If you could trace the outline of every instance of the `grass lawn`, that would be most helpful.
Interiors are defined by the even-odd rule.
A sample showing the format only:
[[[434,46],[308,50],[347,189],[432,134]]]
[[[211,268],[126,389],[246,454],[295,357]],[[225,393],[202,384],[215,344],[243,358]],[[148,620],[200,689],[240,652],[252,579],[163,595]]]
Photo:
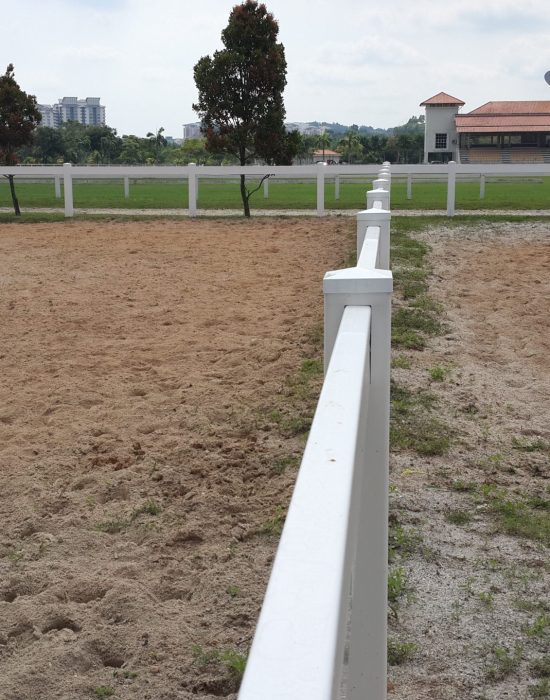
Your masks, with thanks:
[[[122,177],[120,181],[87,182],[75,180],[74,185],[74,205],[78,208],[187,208],[188,194],[186,181],[132,181],[130,188],[130,197],[125,199]],[[457,182],[456,210],[481,209],[550,209],[550,178],[519,179],[515,181],[487,181],[485,199],[479,199],[479,182]],[[264,199],[263,187],[251,198],[252,209],[316,209],[316,184],[314,180],[278,181],[269,182],[269,197]],[[446,182],[413,182],[413,199],[406,200],[406,181],[394,179],[392,186],[392,209],[446,209]],[[234,208],[239,209],[241,205],[238,181],[203,180],[199,183],[198,207],[203,209]],[[371,188],[371,178],[352,181],[342,181],[340,189],[340,198],[336,201],[334,183],[328,182],[325,188],[325,208],[330,209],[360,209],[365,206],[367,190]],[[63,207],[63,199],[55,199],[53,180],[39,183],[15,183],[21,207]],[[11,199],[7,181],[0,183],[0,207],[11,207]],[[257,184],[251,179],[250,186]]]

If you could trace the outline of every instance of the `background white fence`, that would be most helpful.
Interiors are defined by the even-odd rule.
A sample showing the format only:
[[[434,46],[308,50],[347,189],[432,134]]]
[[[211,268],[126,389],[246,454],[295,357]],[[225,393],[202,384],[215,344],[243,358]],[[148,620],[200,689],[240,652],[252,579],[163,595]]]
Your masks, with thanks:
[[[335,198],[339,199],[340,183],[343,179],[377,177],[380,165],[328,165],[320,163],[316,165],[297,166],[198,166],[191,164],[187,166],[72,166],[68,164],[61,166],[32,166],[0,167],[0,176],[13,174],[19,179],[54,179],[56,196],[61,198],[61,180],[63,184],[65,217],[74,216],[73,180],[80,179],[110,180],[119,179],[124,182],[125,197],[129,197],[130,179],[179,179],[188,181],[188,212],[191,217],[196,215],[200,178],[233,179],[242,174],[258,179],[268,174],[281,179],[313,179],[317,182],[316,211],[319,216],[325,215],[325,183],[333,180],[335,189]],[[413,198],[413,181],[445,181],[447,185],[447,216],[455,215],[455,192],[457,179],[480,180],[480,199],[485,196],[485,181],[487,177],[550,177],[550,164],[457,164],[452,162],[448,164],[426,165],[392,165],[392,178],[407,180],[407,198]],[[268,194],[269,180],[264,181],[264,197]]]
[[[390,341],[392,278],[389,266],[390,210],[390,171],[385,165],[375,181],[375,189],[369,193],[369,208],[357,216],[357,267],[327,273],[324,280],[325,310],[325,378],[289,509],[239,695],[240,700],[337,700],[344,696],[350,700],[383,700],[386,696],[388,492]]]

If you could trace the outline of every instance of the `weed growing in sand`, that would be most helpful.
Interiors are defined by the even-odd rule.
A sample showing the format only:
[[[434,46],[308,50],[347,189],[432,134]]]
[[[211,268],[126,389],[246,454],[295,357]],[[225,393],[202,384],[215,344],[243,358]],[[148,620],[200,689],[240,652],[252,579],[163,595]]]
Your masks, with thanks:
[[[537,616],[531,625],[525,627],[524,632],[530,637],[546,637],[550,631],[550,615],[544,613]]]
[[[435,382],[443,382],[447,378],[451,371],[449,367],[437,366],[430,369],[429,372],[430,379]]]
[[[234,598],[238,596],[240,592],[240,588],[236,586],[231,585],[227,587],[226,592],[231,598]]]
[[[398,617],[397,613],[401,599],[405,596],[409,596],[411,594],[411,590],[408,585],[406,570],[402,567],[395,567],[390,570],[388,577],[388,605],[392,614],[393,614],[396,619]]]
[[[512,447],[517,450],[524,452],[548,451],[550,446],[541,439],[536,439],[531,441],[527,439],[514,437],[512,439]]]
[[[282,506],[278,506],[274,517],[262,524],[257,533],[264,535],[271,535],[280,536],[283,528],[286,515],[285,511]]]
[[[451,431],[449,427],[438,418],[431,415],[432,410],[436,403],[436,399],[434,395],[423,390],[413,391],[392,381],[391,390],[391,409],[390,442],[393,449],[411,449],[425,456],[446,454],[450,446]]]
[[[550,682],[548,678],[545,678],[535,684],[528,687],[528,691],[531,697],[536,698],[550,698]]]
[[[504,490],[485,485],[481,488],[478,499],[487,506],[488,512],[494,516],[498,530],[510,535],[523,537],[537,541],[548,546],[550,545],[550,500],[539,497],[526,497],[512,496]]]
[[[200,668],[204,668],[215,665],[224,667],[229,673],[232,680],[238,685],[242,679],[246,665],[247,659],[247,654],[234,649],[224,649],[220,650],[214,648],[206,649],[199,645],[193,645],[192,650],[194,658],[194,663]]]
[[[398,523],[392,513],[390,517],[389,531],[388,535],[389,545],[388,561],[392,562],[398,557],[403,559],[407,557],[417,548],[421,541],[420,533],[411,529],[407,529]]]
[[[493,682],[500,681],[515,671],[519,666],[523,657],[523,647],[517,643],[512,651],[504,646],[497,643],[491,643],[482,649],[482,651],[488,659],[488,666],[486,672],[487,679]]]
[[[472,518],[472,514],[466,511],[459,509],[452,509],[445,512],[445,517],[446,521],[450,523],[455,525],[462,526],[467,524],[471,522]]]
[[[450,486],[453,491],[460,492],[474,492],[478,486],[475,482],[458,479],[453,481]]]
[[[138,517],[143,514],[147,514],[153,516],[159,515],[162,509],[161,509],[160,505],[155,502],[151,500],[148,501],[142,506],[134,510],[133,514],[131,519],[134,520]]]
[[[395,312],[392,319],[392,342],[394,346],[399,347],[416,350],[422,350],[426,345],[427,338],[436,336],[442,334],[445,329],[443,325],[433,312],[428,312],[424,310],[410,307],[402,307]]]
[[[146,503],[133,511],[129,517],[125,517],[115,518],[101,522],[95,526],[95,529],[110,534],[116,534],[125,530],[132,525],[132,524],[140,515],[145,514],[152,516],[158,515],[162,509],[155,501],[147,501]]]
[[[115,690],[109,686],[99,686],[93,689],[93,694],[98,698],[107,698],[113,696],[115,692]]]
[[[550,678],[550,656],[548,655],[542,657],[531,662],[530,667],[531,674],[535,677],[540,678]]]
[[[389,638],[387,647],[388,663],[391,666],[400,665],[406,662],[414,653],[417,649],[417,645],[410,642],[400,642],[392,638]]]
[[[392,368],[401,369],[411,369],[412,365],[411,359],[404,355],[399,355],[392,359],[391,364]]]
[[[299,457],[294,455],[282,457],[275,460],[272,465],[272,469],[278,474],[282,474],[288,468],[294,468],[298,466],[299,461]]]

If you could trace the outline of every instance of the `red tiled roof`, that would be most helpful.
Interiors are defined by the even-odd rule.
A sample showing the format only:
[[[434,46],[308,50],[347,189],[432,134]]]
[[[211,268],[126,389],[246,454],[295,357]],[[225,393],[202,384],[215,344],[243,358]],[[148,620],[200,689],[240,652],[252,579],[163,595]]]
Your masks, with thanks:
[[[538,115],[543,114],[550,115],[550,101],[496,101],[489,102],[463,116],[478,115],[500,115],[504,116],[515,115]]]
[[[458,115],[455,120],[458,133],[532,132],[550,132],[550,101],[503,101],[501,102],[490,102],[466,114]]]
[[[420,103],[420,106],[429,105],[458,105],[460,106],[466,104],[462,101],[444,92],[441,92]]]

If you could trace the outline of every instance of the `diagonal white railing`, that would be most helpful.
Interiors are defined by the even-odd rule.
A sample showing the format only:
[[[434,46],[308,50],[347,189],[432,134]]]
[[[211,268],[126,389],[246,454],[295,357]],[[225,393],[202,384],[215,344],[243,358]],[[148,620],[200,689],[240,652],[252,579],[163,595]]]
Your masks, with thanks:
[[[390,336],[392,277],[389,267],[389,207],[390,168],[383,167],[374,196],[369,192],[372,206],[357,216],[358,266],[325,274],[324,286],[325,304],[325,378],[271,575],[239,695],[239,700],[337,700],[345,696],[350,700],[383,700],[386,696],[387,545]]]

